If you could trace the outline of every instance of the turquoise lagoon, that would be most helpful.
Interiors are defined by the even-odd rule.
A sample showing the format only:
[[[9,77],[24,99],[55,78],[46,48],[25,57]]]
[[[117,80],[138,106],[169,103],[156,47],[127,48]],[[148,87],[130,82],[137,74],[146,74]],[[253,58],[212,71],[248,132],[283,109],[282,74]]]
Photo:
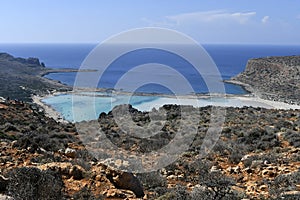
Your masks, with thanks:
[[[54,95],[43,99],[42,102],[50,106],[59,113],[66,121],[77,122],[87,120],[92,120],[97,119],[102,112],[108,113],[115,106],[123,104],[131,104],[135,108],[141,111],[150,111],[154,108],[158,109],[160,107],[166,104],[189,105],[196,107],[202,107],[210,105],[215,106],[230,107],[228,106],[241,107],[246,106],[263,107],[272,108],[268,104],[253,100],[245,101],[239,97],[232,97],[228,98],[222,97],[215,97],[205,96],[201,97],[189,96],[183,96],[179,97],[173,96],[130,95],[120,94],[116,95],[99,92],[95,93],[90,93],[87,92],[83,93]],[[251,97],[246,97],[244,98],[248,99]]]

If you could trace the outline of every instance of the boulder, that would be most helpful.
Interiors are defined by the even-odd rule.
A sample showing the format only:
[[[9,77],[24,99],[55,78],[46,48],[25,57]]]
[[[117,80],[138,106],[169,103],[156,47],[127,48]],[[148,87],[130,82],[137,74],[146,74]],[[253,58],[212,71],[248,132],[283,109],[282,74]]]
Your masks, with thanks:
[[[116,188],[121,189],[130,190],[135,194],[137,198],[142,198],[144,195],[143,187],[139,180],[131,173],[126,172],[122,172],[109,169],[106,170],[106,175],[109,180],[114,184]]]
[[[76,156],[76,150],[70,148],[66,148],[65,153],[66,156],[71,158],[75,158]]]

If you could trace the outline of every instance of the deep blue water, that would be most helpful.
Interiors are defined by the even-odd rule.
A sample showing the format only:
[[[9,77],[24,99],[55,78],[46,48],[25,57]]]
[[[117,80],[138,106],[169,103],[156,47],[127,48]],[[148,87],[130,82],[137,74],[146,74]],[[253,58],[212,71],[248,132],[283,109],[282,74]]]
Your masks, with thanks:
[[[81,64],[84,59],[88,54],[97,44],[42,44],[36,43],[38,44],[0,44],[0,52],[5,52],[10,54],[16,57],[25,57],[23,58],[32,57],[36,57],[40,59],[40,61],[45,63],[47,67],[56,68],[79,68]]]
[[[252,58],[271,56],[300,55],[300,46],[268,45],[203,45],[216,64],[221,74],[223,79],[228,79],[243,71],[248,60]],[[47,67],[56,68],[79,68],[81,64],[90,51],[97,45],[95,44],[0,44],[0,52],[6,52],[18,57],[38,57],[40,61],[45,63]],[[120,66],[120,63],[125,64],[128,66],[136,66],[140,64],[149,62],[154,60],[146,60],[149,58],[149,54],[155,57],[154,54],[159,59],[154,61],[165,64],[169,66],[181,65],[187,65],[183,61],[167,53],[148,50],[149,51],[135,52],[119,59],[115,62],[115,66]],[[201,77],[195,76],[194,70],[188,70],[179,72],[186,76],[197,93],[207,93],[208,91],[206,86]],[[120,78],[122,74],[122,70],[127,70],[129,69],[114,67],[112,70],[107,72],[102,81],[101,85],[98,87],[112,88],[116,80]],[[46,76],[46,77],[57,80],[69,85],[73,85],[77,73],[54,73]],[[171,91],[167,88],[151,84],[153,85],[145,85],[138,90],[142,92],[171,93]],[[246,92],[239,86],[229,84],[225,84],[226,93],[233,94],[243,94]]]

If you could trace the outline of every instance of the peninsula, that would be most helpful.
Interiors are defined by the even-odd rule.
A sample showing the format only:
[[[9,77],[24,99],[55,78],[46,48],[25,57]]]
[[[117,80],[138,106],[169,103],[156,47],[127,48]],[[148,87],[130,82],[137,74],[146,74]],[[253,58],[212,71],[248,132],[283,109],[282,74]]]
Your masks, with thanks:
[[[31,102],[31,95],[42,95],[51,93],[54,91],[63,92],[72,90],[72,87],[68,86],[57,81],[52,80],[42,77],[48,73],[67,72],[77,72],[80,70],[74,69],[56,69],[46,68],[44,63],[41,63],[38,58],[26,58],[28,59],[14,57],[6,53],[0,53],[0,96],[6,98],[10,99],[14,99],[22,101],[26,101]]]
[[[295,104],[300,105],[300,56],[282,56],[280,57],[271,57],[252,59],[248,61],[245,71],[241,73],[237,76],[233,78],[228,82],[240,84],[244,86],[248,90],[255,95],[264,99],[285,102],[291,104]]]

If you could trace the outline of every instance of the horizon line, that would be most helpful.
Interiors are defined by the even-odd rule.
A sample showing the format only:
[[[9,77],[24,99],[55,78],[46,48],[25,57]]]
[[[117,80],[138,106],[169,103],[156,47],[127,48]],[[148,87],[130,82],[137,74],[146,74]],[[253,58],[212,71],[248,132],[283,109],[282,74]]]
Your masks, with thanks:
[[[64,44],[68,45],[77,44],[87,44],[94,45],[101,44],[101,42],[1,42],[0,40],[0,44],[13,45],[27,45],[31,44],[36,45],[44,44],[49,45],[53,44],[54,45]],[[294,44],[288,43],[234,43],[236,42],[228,43],[224,42],[224,43],[209,42],[205,43],[201,43],[197,41],[200,45],[250,45],[264,45],[283,46],[300,46],[300,42],[299,44],[292,43]]]

